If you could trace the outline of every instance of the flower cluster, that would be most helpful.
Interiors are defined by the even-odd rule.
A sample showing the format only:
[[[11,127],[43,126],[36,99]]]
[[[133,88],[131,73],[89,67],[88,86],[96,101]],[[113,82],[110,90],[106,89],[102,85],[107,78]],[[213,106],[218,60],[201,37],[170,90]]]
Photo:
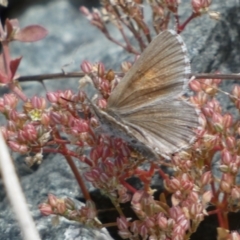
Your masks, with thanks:
[[[59,199],[55,196],[53,194],[49,194],[47,202],[39,205],[39,208],[42,214],[46,216],[54,214],[58,216],[62,216],[70,220],[73,220],[81,223],[89,227],[101,228],[101,223],[97,220],[96,215],[97,217],[97,211],[95,205],[92,201],[87,201],[85,205],[79,209],[75,204],[70,198],[63,199]]]

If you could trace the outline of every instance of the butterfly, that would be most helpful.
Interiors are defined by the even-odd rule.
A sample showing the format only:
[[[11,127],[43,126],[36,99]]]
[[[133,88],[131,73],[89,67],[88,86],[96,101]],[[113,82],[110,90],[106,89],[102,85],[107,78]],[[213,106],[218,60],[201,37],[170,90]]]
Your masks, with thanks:
[[[182,96],[187,87],[188,76],[191,72],[189,60],[187,56],[187,50],[181,37],[171,30],[167,30],[157,35],[143,52],[140,57],[114,89],[109,97],[106,109],[101,109],[91,102],[91,109],[97,117],[101,124],[103,130],[108,132],[112,136],[121,138],[129,144],[134,149],[141,153],[144,157],[152,159],[159,159],[159,155],[168,159],[173,154],[189,146],[194,141],[195,137],[194,129],[198,127],[198,114],[194,106],[184,100]]]

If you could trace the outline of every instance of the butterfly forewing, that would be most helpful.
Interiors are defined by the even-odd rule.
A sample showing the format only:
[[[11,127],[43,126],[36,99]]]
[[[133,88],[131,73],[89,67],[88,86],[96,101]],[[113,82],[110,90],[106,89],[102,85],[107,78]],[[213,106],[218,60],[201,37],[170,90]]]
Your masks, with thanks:
[[[181,95],[186,81],[186,77],[190,72],[190,67],[188,58],[186,56],[186,48],[180,37],[172,31],[165,31],[156,37],[145,50],[137,61],[120,82],[113,91],[108,101],[108,108],[123,112],[132,110],[132,108],[138,108],[144,105],[167,98]]]

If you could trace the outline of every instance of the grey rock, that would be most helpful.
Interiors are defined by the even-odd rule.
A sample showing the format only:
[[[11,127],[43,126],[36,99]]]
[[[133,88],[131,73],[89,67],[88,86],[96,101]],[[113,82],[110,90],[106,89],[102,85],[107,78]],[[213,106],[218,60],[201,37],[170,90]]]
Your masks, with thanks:
[[[85,58],[92,62],[102,61],[107,67],[119,70],[121,61],[133,58],[119,47],[110,42],[81,15],[78,10],[78,1],[51,0],[53,1],[24,1],[13,10],[11,17],[18,17],[21,26],[37,23],[48,29],[49,35],[42,41],[26,44],[15,42],[10,46],[14,56],[24,55],[19,70],[20,75],[30,75],[59,72],[62,66],[74,59],[74,63],[68,67],[66,71],[78,71],[80,64]],[[21,157],[16,158],[16,166],[29,206],[37,227],[43,240],[56,240],[111,239],[107,232],[88,229],[73,222],[61,219],[59,226],[53,226],[49,217],[43,217],[39,212],[37,206],[45,200],[48,193],[52,193],[59,197],[66,196],[75,199],[83,198],[71,171],[64,158],[59,155],[48,154],[38,169],[32,170],[26,167]],[[240,9],[239,2],[232,0],[227,1],[215,0],[211,6],[212,10],[221,12],[222,16],[219,21],[209,20],[207,15],[192,21],[182,35],[186,43],[192,63],[193,72],[210,72],[219,70],[225,73],[239,72],[240,48],[239,42],[240,36],[239,18]],[[2,184],[0,184],[0,239],[7,240],[22,240],[19,229],[7,200]],[[53,81],[46,81],[47,91],[53,91],[57,89],[76,89],[77,79],[64,79]],[[39,95],[45,96],[46,92],[39,83],[30,82],[22,84],[25,93],[29,96]],[[183,5],[180,9],[180,20],[182,21],[190,15],[189,0],[183,0]],[[224,96],[221,100],[225,105],[226,109],[231,111],[232,107]],[[229,90],[234,82],[226,81],[223,84],[224,89]],[[115,28],[110,27],[111,33],[120,40],[120,35]],[[14,1],[12,7],[16,4],[22,1]],[[29,6],[24,4],[32,2]],[[87,185],[91,191],[92,187]]]

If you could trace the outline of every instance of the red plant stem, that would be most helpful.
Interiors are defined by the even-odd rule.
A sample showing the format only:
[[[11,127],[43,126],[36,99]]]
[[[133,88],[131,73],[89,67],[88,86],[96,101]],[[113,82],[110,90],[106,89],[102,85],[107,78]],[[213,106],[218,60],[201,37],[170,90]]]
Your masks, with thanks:
[[[159,174],[163,179],[164,180],[168,178],[168,177],[164,172],[162,169],[158,169]]]
[[[81,189],[85,199],[87,200],[91,200],[91,198],[88,191],[80,174],[72,158],[68,153],[68,150],[65,144],[61,144],[61,148],[59,149],[62,149],[64,157],[65,157],[76,179],[80,188]],[[54,133],[56,136],[56,137],[60,139],[61,138],[59,133],[57,132],[59,131],[55,131]]]
[[[120,178],[120,183],[127,188],[130,192],[135,193],[137,190],[129,184],[124,180]]]
[[[208,211],[208,215],[212,215],[216,214],[221,210],[218,209],[214,209],[216,210]]]
[[[80,160],[80,161],[85,163],[91,167],[93,166],[92,162],[86,158],[84,158],[78,154],[77,154],[74,152],[67,149],[67,153],[66,152],[65,150],[58,149],[48,148],[44,148],[43,151],[45,153],[59,153],[65,156],[65,154],[69,155],[70,156],[74,157]],[[38,153],[40,150],[40,148],[39,148],[34,151],[34,152]]]
[[[118,10],[115,6],[113,6],[114,12],[115,13],[117,18],[132,32],[134,36],[137,40],[139,43],[140,48],[143,52],[143,48],[144,50],[146,46],[143,41],[142,38],[136,29],[135,29],[134,25],[131,21],[131,20],[126,21],[125,19],[121,17],[121,15]]]
[[[177,33],[181,33],[189,22],[193,19],[199,16],[199,14],[198,13],[194,13],[194,12],[188,17],[190,18],[187,18],[185,22],[181,25],[178,26]]]
[[[226,213],[227,209],[226,210],[227,206],[227,194],[224,194],[224,195],[223,199],[221,203],[218,202],[218,200],[219,196],[216,200],[215,198],[215,204],[213,204],[217,206],[217,209],[213,210],[208,212],[209,215],[217,214],[218,222],[219,222],[219,226],[226,229],[229,229],[229,227],[227,215]],[[216,199],[216,196],[215,197]]]
[[[130,42],[126,35],[122,26],[120,22],[118,20],[118,28],[120,32],[121,33],[123,38],[126,43],[126,50],[127,48],[129,52],[137,52],[133,47]],[[136,54],[138,55],[141,53]]]
[[[228,225],[226,219],[223,218],[222,212],[223,211],[219,208],[216,209],[211,211],[208,211],[208,215],[212,215],[216,214],[218,219],[219,226],[223,228],[228,229]]]
[[[217,213],[218,220],[220,228],[221,227],[227,229],[226,226],[226,220],[225,222],[222,214],[222,212],[220,209]]]
[[[72,158],[68,155],[64,155],[70,167],[73,172],[76,179],[80,188],[81,189],[84,196],[85,200],[91,200],[91,198],[88,191],[80,174],[79,173],[77,168]]]

